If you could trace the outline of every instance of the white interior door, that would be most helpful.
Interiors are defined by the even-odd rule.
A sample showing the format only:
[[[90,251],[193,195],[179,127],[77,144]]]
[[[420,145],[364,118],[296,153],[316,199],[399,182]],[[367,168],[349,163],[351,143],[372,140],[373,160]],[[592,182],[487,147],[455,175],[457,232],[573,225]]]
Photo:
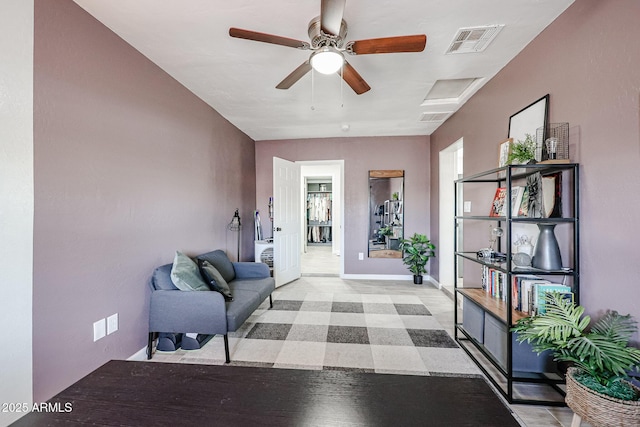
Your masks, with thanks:
[[[274,261],[274,275],[276,287],[283,285],[297,279],[301,276],[300,254],[301,250],[300,244],[301,234],[300,236],[301,222],[300,213],[301,207],[300,188],[301,184],[300,177],[300,167],[296,163],[275,157],[273,157],[273,169],[274,211],[273,215]]]

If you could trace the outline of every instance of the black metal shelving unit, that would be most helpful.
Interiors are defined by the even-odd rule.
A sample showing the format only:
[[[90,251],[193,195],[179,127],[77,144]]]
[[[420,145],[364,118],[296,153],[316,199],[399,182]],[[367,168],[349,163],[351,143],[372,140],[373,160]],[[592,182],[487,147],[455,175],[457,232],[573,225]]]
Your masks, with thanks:
[[[557,406],[564,406],[564,377],[557,367],[543,371],[518,371],[514,369],[514,359],[517,363],[523,358],[532,357],[531,353],[524,354],[527,350],[514,343],[510,327],[520,318],[529,315],[515,310],[511,296],[511,286],[514,275],[528,274],[570,281],[575,301],[579,303],[580,288],[579,225],[579,165],[575,163],[552,163],[548,164],[510,165],[467,176],[455,181],[455,196],[459,195],[466,184],[494,185],[498,187],[506,187],[506,215],[500,217],[467,215],[455,215],[455,258],[454,271],[458,271],[459,264],[464,263],[472,265],[487,266],[506,275],[509,292],[505,301],[493,298],[481,289],[481,278],[465,274],[461,285],[456,273],[454,282],[455,296],[454,301],[455,339],[509,403],[538,404]],[[536,224],[540,223],[557,224],[570,229],[566,231],[567,240],[564,246],[569,249],[563,256],[563,269],[550,271],[533,268],[512,267],[513,226],[519,224]],[[553,218],[514,217],[511,204],[513,183],[518,184],[537,171],[543,176],[562,173],[562,216]],[[505,253],[507,262],[499,262],[477,258],[475,250],[465,251],[458,247],[459,241],[458,230],[467,228],[459,225],[469,222],[495,222],[496,226],[504,229],[503,236],[497,238],[497,251]],[[505,329],[506,361],[489,347],[485,339],[487,328],[498,326],[498,333]],[[465,312],[469,317],[465,323],[459,306],[460,302],[470,304]],[[482,323],[482,339],[478,339],[478,324],[472,322],[474,318]],[[457,204],[458,197],[453,197],[456,201],[455,212],[459,212]],[[489,330],[494,335],[496,330]]]

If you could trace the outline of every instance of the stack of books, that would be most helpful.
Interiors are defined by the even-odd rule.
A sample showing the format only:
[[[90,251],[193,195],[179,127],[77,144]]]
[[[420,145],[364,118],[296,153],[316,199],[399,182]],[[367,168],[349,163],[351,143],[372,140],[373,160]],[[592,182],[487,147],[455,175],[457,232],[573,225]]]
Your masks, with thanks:
[[[545,294],[551,292],[558,292],[566,296],[567,299],[573,300],[573,293],[571,287],[566,285],[551,282],[535,275],[514,275],[511,288],[512,298],[512,307],[517,310],[532,315],[545,313]]]
[[[495,298],[506,301],[508,290],[506,273],[499,271],[488,266],[483,266],[482,277],[482,287],[486,293]]]

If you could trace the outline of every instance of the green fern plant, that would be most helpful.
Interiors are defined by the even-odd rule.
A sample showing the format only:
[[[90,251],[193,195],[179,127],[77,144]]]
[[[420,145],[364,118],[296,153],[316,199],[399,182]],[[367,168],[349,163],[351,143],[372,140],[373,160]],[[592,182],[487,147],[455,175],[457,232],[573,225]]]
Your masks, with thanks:
[[[381,227],[379,230],[379,235],[384,236],[389,236],[393,235],[393,231],[391,227],[389,226],[385,227]]]
[[[519,164],[525,164],[535,159],[537,145],[532,135],[526,134],[524,141],[519,140],[511,145],[511,152],[510,152],[507,160],[507,164],[514,164],[515,161]]]
[[[517,341],[528,341],[536,352],[540,353],[550,349],[556,360],[571,362],[583,373],[605,387],[609,387],[620,380],[628,377],[627,371],[640,369],[640,349],[629,346],[629,340],[637,330],[637,324],[630,315],[621,315],[615,311],[609,311],[588,330],[591,320],[590,316],[584,314],[585,308],[565,299],[561,293],[547,293],[545,297],[546,301],[546,313],[522,319],[511,329],[518,333]]]

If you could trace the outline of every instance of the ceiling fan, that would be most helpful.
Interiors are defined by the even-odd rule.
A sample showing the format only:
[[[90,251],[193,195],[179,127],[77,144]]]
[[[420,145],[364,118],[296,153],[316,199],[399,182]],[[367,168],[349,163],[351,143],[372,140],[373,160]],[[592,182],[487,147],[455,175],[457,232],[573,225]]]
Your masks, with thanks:
[[[347,32],[347,24],[343,19],[344,9],[346,0],[321,0],[321,14],[310,21],[308,28],[310,43],[284,37],[231,27],[228,34],[232,37],[239,38],[313,51],[310,57],[279,83],[275,88],[282,89],[288,89],[312,69],[325,74],[334,74],[342,68],[342,79],[359,95],[372,89],[353,67],[344,59],[344,52],[353,55],[408,52],[420,52],[424,50],[426,43],[426,35],[412,35],[381,38],[344,42]]]

